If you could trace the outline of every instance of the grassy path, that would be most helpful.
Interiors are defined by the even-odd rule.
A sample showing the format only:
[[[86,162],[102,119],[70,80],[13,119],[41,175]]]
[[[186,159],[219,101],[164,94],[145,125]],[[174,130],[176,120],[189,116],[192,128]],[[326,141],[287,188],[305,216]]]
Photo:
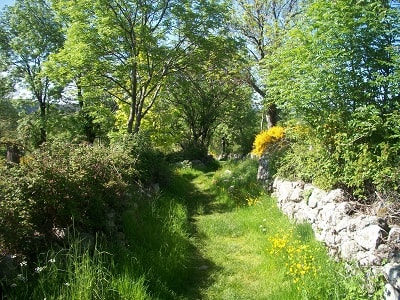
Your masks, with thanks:
[[[233,172],[228,166],[216,172],[204,173],[183,170],[181,174],[190,185],[180,191],[185,198],[190,212],[193,229],[192,237],[196,252],[187,289],[179,299],[222,299],[226,300],[241,299],[251,300],[276,299],[366,299],[359,292],[355,297],[347,291],[345,284],[346,278],[340,276],[340,267],[329,259],[323,246],[314,240],[311,227],[307,225],[296,225],[289,221],[278,209],[274,200],[254,185],[255,174],[247,173],[250,166],[246,165],[238,169],[232,165]],[[354,285],[350,287],[357,290]]]
[[[206,173],[198,172],[194,174],[190,171],[183,171],[181,175],[189,181],[185,188],[180,191],[185,194],[192,219],[194,243],[197,249],[198,258],[193,268],[193,289],[189,288],[185,299],[275,299],[279,299],[279,290],[285,285],[285,273],[279,264],[271,263],[271,256],[267,256],[268,234],[276,231],[276,227],[285,228],[291,227],[288,221],[278,210],[272,199],[265,195],[259,197],[260,187],[255,187],[251,190],[254,180],[248,181],[245,174],[240,183],[228,169],[215,173]],[[278,285],[277,281],[284,281]],[[241,192],[231,191],[235,189]],[[248,201],[254,201],[249,205]]]
[[[201,240],[199,242],[199,247],[203,256],[212,261],[215,265],[210,275],[210,284],[203,292],[203,299],[268,299],[275,284],[273,280],[268,280],[262,277],[268,266],[268,258],[265,254],[266,250],[266,246],[265,236],[260,232],[259,227],[264,217],[265,207],[261,206],[247,209],[237,209],[230,212],[209,214],[196,217],[196,223]]]

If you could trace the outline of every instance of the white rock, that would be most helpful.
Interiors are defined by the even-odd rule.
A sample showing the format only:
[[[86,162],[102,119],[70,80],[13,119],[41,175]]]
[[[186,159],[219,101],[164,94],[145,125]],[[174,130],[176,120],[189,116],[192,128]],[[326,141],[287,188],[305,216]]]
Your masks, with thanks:
[[[341,189],[336,189],[328,192],[328,193],[324,198],[325,201],[328,202],[342,202],[345,198],[344,191]]]
[[[382,237],[382,233],[383,231],[381,227],[377,225],[370,225],[360,230],[357,230],[354,237],[355,241],[363,248],[367,250],[373,250],[377,248],[381,241]]]
[[[360,247],[354,240],[345,240],[347,241],[343,241],[339,247],[339,251],[342,258],[346,260],[350,260],[355,259],[356,255],[361,248]]]
[[[386,284],[384,290],[384,295],[383,299],[386,300],[399,300],[400,298],[400,293],[391,285],[390,284]]]
[[[292,189],[288,200],[295,202],[299,202],[302,201],[303,197],[303,189],[300,187],[294,187],[296,188]]]
[[[399,245],[400,243],[400,226],[396,225],[394,225],[390,230],[388,236],[388,241],[387,239],[388,244]]]
[[[318,206],[323,206],[319,204],[321,203],[323,197],[326,196],[326,192],[320,189],[316,188],[314,188],[311,195],[310,196],[308,201],[309,205],[314,205],[315,202],[317,205]]]

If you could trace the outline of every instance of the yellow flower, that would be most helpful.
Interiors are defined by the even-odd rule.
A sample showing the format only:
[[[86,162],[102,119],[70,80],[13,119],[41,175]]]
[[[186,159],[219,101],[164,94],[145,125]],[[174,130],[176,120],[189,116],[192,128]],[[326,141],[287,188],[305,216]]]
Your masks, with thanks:
[[[270,145],[280,140],[284,137],[284,128],[280,126],[274,126],[267,130],[268,131],[263,131],[257,135],[253,144],[253,148],[252,153],[259,156],[262,156]]]

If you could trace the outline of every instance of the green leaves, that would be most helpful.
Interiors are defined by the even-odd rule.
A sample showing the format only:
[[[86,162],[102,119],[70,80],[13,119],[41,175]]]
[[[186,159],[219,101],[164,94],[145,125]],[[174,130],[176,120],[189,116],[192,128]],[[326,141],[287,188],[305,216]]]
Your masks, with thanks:
[[[383,1],[336,1],[314,0],[305,7],[304,13],[292,29],[284,37],[282,44],[264,64],[265,84],[268,88],[267,103],[276,102],[284,112],[288,121],[305,125],[311,130],[299,140],[294,138],[292,150],[287,155],[283,169],[299,164],[299,174],[304,173],[301,168],[314,170],[307,173],[307,180],[321,181],[324,177],[329,181],[323,180],[325,187],[343,184],[359,195],[377,188],[381,190],[396,186],[399,182],[388,179],[381,171],[391,169],[393,173],[397,173],[397,135],[393,134],[394,118],[399,102],[398,80],[399,56],[394,52],[396,39],[399,35],[398,12]],[[307,144],[321,151],[306,151]],[[331,177],[320,173],[320,169],[333,176]]]

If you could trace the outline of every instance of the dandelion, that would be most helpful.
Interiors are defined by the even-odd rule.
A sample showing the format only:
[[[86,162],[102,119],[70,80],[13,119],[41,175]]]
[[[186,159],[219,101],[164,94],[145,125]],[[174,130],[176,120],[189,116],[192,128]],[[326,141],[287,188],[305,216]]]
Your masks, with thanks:
[[[286,256],[288,261],[285,265],[287,269],[287,275],[292,279],[294,284],[301,285],[304,281],[305,276],[310,275],[315,277],[317,272],[317,268],[315,265],[315,258],[313,254],[313,250],[307,245],[302,244],[298,241],[292,239],[292,232],[284,234],[279,233],[270,238],[271,246],[269,253],[273,255],[281,253]]]

